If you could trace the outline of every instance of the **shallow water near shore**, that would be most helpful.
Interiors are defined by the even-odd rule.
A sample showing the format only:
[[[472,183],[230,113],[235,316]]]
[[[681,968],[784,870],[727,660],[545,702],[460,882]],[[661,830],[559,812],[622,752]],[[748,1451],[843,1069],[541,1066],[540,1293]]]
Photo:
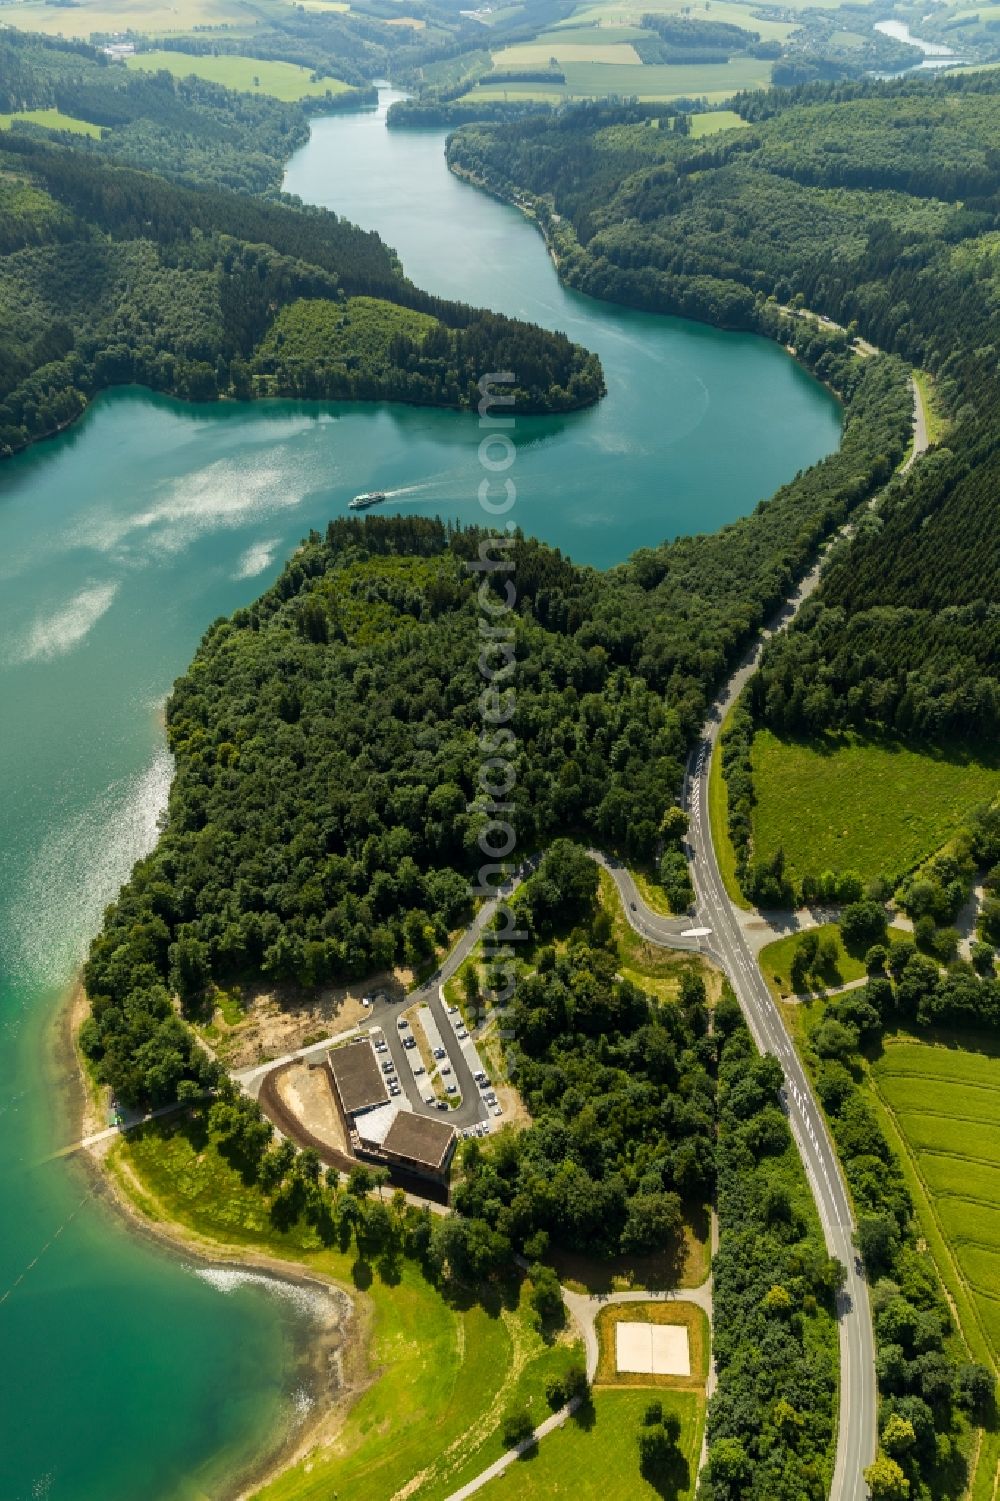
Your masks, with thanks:
[[[103,396],[71,432],[0,466],[0,1187],[4,1212],[0,1251],[0,1498],[4,1501],[219,1501],[230,1478],[255,1465],[307,1402],[300,1376],[313,1313],[259,1274],[207,1268],[126,1232],[76,1165],[48,1157],[74,1130],[63,1100],[67,1060],[54,1058],[51,1024],[75,969],[132,862],[153,844],[172,772],[161,733],[163,701],[212,619],[252,600],[274,577],[304,532],[343,512],[352,493],[375,486],[396,491],[390,506],[473,521],[480,470],[475,418],[414,408],[280,403],[192,407],[128,389]],[[595,304],[561,290],[540,238],[522,217],[451,178],[443,162],[443,132],[387,135],[379,113],[316,122],[312,142],[290,164],[288,187],[382,232],[418,284],[559,327],[603,356],[610,398],[590,412],[517,423],[517,521],[585,562],[608,567],[638,546],[731,521],[838,442],[839,409],[826,392],[767,342]]]

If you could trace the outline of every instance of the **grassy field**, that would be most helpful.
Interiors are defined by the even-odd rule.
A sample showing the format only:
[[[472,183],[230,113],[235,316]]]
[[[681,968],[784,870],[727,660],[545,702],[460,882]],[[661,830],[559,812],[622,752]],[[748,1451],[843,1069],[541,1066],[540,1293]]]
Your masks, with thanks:
[[[253,22],[253,14],[246,0],[161,0],[81,0],[72,6],[50,5],[43,0],[16,0],[0,6],[0,21],[20,29],[70,37],[87,38],[93,33],[112,34],[131,30],[155,36],[186,33],[198,26],[225,25],[249,30]]]
[[[584,25],[610,29],[633,28],[639,26],[645,14],[682,14],[691,18],[736,25],[758,33],[762,40],[786,40],[793,28],[791,23],[760,18],[754,13],[759,7],[749,0],[744,3],[739,0],[699,0],[692,4],[685,0],[652,0],[633,9],[626,9],[610,0],[597,0],[597,4],[582,4],[571,16],[557,25],[553,30],[570,30]]]
[[[591,1412],[549,1436],[532,1456],[519,1461],[481,1491],[482,1501],[537,1501],[561,1498],[565,1501],[650,1501],[669,1496],[672,1501],[689,1501],[693,1494],[704,1421],[704,1402],[697,1392],[656,1390],[665,1411],[675,1411],[682,1423],[681,1448],[684,1466],[676,1485],[667,1489],[652,1485],[639,1472],[637,1437],[651,1393],[648,1389],[603,1388],[594,1392]]]
[[[690,133],[692,138],[699,138],[735,128],[748,128],[748,122],[742,119],[734,110],[717,110],[690,116]]]
[[[270,61],[235,55],[199,56],[165,50],[154,50],[127,58],[127,66],[133,70],[156,71],[164,69],[177,77],[195,76],[241,92],[263,93],[286,102],[294,102],[306,97],[344,92],[348,85],[330,77],[314,82],[310,69],[289,63]]]
[[[524,1303],[457,1306],[443,1298],[409,1261],[393,1273],[358,1267],[356,1255],[322,1247],[314,1231],[301,1223],[285,1234],[272,1228],[264,1199],[190,1128],[150,1130],[118,1146],[117,1171],[131,1196],[151,1219],[178,1222],[207,1243],[248,1248],[305,1265],[311,1272],[329,1276],[349,1289],[370,1332],[367,1348],[348,1351],[349,1379],[362,1389],[333,1445],[265,1488],[260,1501],[388,1501],[405,1485],[415,1501],[439,1501],[502,1453],[501,1420],[511,1404],[527,1404],[536,1423],[548,1414],[543,1385],[550,1374],[565,1369],[574,1348],[567,1342],[547,1347],[533,1329]]]
[[[936,1046],[914,1041],[893,1041],[872,1068],[872,1079],[900,1134],[921,1188],[921,1214],[931,1216],[948,1246],[974,1306],[978,1328],[994,1365],[1000,1355],[1000,1050],[975,1052],[952,1046]],[[965,1331],[971,1345],[975,1334]]]
[[[771,62],[740,56],[725,64],[645,64],[591,61],[567,61],[561,66],[567,80],[564,85],[545,83],[490,83],[476,88],[466,99],[501,98],[555,101],[571,98],[600,98],[612,95],[636,96],[641,100],[662,100],[687,97],[704,97],[714,103],[729,99],[737,90],[765,88],[770,84]]]
[[[493,64],[498,69],[534,68],[547,66],[553,57],[560,64],[575,64],[598,63],[642,67],[641,59],[631,42],[613,42],[579,39],[576,33],[570,32],[561,38],[516,45],[493,54]],[[600,36],[600,30],[595,30],[592,34],[595,38]]]
[[[925,412],[929,442],[933,444],[940,441],[950,425],[940,409],[933,377],[926,371],[914,368],[913,375],[921,396]]]
[[[418,342],[438,321],[430,316],[377,298],[355,297],[342,304],[323,299],[300,299],[281,309],[258,349],[258,354],[264,358],[279,356],[306,362],[360,360],[365,369],[380,369],[388,365],[389,346],[393,336],[399,332]]]
[[[0,129],[9,129],[13,121],[23,121],[54,130],[61,130],[99,138],[101,134],[101,126],[64,114],[55,108],[20,111],[13,114],[0,114]]]
[[[669,1301],[617,1304],[601,1309],[595,1322],[599,1345],[599,1358],[595,1384],[623,1386],[651,1386],[695,1390],[702,1390],[707,1379],[710,1345],[710,1327],[704,1311],[695,1304]],[[624,1322],[644,1322],[658,1324],[683,1325],[688,1331],[691,1376],[653,1376],[636,1373],[620,1373],[617,1368],[616,1325]]]
[[[902,1167],[924,1238],[945,1284],[971,1358],[996,1368],[1000,1354],[1000,1133],[995,1124],[1000,1115],[1000,1058],[994,1038],[976,1052],[953,1044],[935,1045],[903,1038],[890,1040],[871,1070],[873,1097],[881,1123]],[[968,1501],[995,1501],[1000,1483],[1000,1429],[996,1425],[983,1432]]]
[[[802,933],[795,932],[765,946],[759,954],[759,963],[769,988],[776,999],[787,999],[792,995],[789,974],[792,958]],[[866,973],[863,959],[847,953],[841,941],[839,927],[834,923],[821,925],[814,930],[820,938],[832,937],[837,941],[838,953],[835,963],[820,976],[826,989],[832,989],[863,978]],[[913,936],[897,928],[889,928],[888,933],[889,943],[904,941]]]
[[[611,912],[613,935],[619,951],[621,972],[647,993],[667,1002],[676,999],[683,973],[693,970],[704,978],[710,999],[717,997],[721,979],[719,972],[698,956],[661,948],[642,939],[626,920],[617,889],[609,873],[600,869],[600,901]]]
[[[1000,791],[1000,762],[918,752],[900,743],[868,741],[854,735],[828,736],[809,742],[781,740],[764,730],[754,738],[754,856],[766,859],[782,846],[789,875],[795,881],[807,873],[855,870],[866,880],[885,873],[894,882],[943,844],[969,810]]]

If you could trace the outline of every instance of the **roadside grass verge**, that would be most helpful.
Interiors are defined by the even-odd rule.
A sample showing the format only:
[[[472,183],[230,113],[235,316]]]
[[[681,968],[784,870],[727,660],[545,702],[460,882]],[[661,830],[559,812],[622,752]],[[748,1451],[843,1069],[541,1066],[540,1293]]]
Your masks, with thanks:
[[[626,918],[618,892],[611,875],[601,867],[599,896],[602,907],[611,914],[613,938],[617,946],[620,962],[619,971],[646,993],[666,1002],[676,1001],[683,975],[692,972],[701,976],[705,983],[709,1002],[714,1003],[720,993],[722,978],[720,972],[698,955],[676,950],[665,949],[644,940],[632,927]]]
[[[924,408],[929,444],[939,443],[950,425],[941,411],[933,377],[925,370],[914,368],[913,377],[919,391]]]
[[[550,1412],[543,1392],[548,1376],[564,1371],[576,1348],[567,1340],[547,1347],[533,1326],[522,1287],[506,1295],[490,1291],[487,1303],[450,1301],[428,1282],[414,1263],[403,1259],[391,1266],[363,1264],[353,1246],[348,1252],[322,1246],[315,1230],[301,1221],[284,1233],[273,1228],[265,1198],[229,1166],[197,1121],[180,1126],[149,1126],[119,1143],[109,1162],[122,1189],[144,1215],[162,1227],[178,1224],[204,1254],[230,1257],[243,1251],[279,1258],[347,1288],[356,1305],[357,1333],[344,1352],[347,1382],[357,1394],[332,1445],[315,1452],[259,1492],[260,1501],[327,1501],[335,1493],[341,1501],[388,1501],[403,1488],[418,1501],[435,1501],[453,1491],[455,1475],[476,1473],[503,1452],[502,1419],[511,1405],[527,1406],[536,1425]]]
[[[854,734],[823,735],[807,741],[781,739],[765,729],[755,735],[752,752],[754,794],[753,833],[755,858],[766,860],[783,848],[788,876],[797,883],[807,873],[856,871],[866,882],[884,874],[893,884],[945,842],[973,807],[994,797],[1000,787],[1000,758],[953,751],[933,755],[892,740],[870,740]],[[724,826],[724,805],[717,823]],[[713,800],[713,833],[717,825]]]
[[[291,63],[261,59],[239,55],[195,55],[163,49],[134,54],[126,59],[127,66],[136,71],[167,71],[180,78],[193,75],[236,91],[266,94],[284,102],[296,102],[304,98],[344,92],[348,86],[336,78],[314,79],[311,69]]]
[[[819,978],[823,983],[814,987],[813,993],[818,994],[865,978],[866,972],[863,959],[848,953],[842,943],[839,926],[835,923],[821,924],[813,929],[794,932],[765,946],[758,956],[758,961],[772,995],[781,1001],[794,997],[789,975],[793,955],[804,932],[809,931],[816,933],[820,939],[832,938],[836,941],[838,950],[836,960],[818,976],[812,975],[813,980]],[[899,928],[890,927],[887,934],[889,945],[911,939],[912,935]]]
[[[731,901],[746,912],[752,910],[752,905],[743,894],[736,875],[737,860],[728,825],[728,790],[722,767],[720,742],[728,727],[735,704],[724,720],[711,757],[708,787],[710,828],[723,885]]]
[[[704,1399],[695,1391],[604,1388],[594,1391],[591,1405],[482,1490],[483,1501],[551,1501],[651,1501],[668,1496],[673,1501],[689,1501],[693,1497],[704,1424]],[[662,1402],[664,1412],[675,1412],[681,1421],[680,1462],[665,1483],[652,1484],[640,1473],[637,1440],[646,1407],[653,1396]]]
[[[708,1374],[710,1332],[708,1320],[703,1310],[693,1303],[671,1302],[641,1302],[612,1305],[601,1310],[597,1315],[596,1328],[599,1344],[599,1356],[595,1384],[621,1386],[703,1390]],[[651,1375],[617,1371],[616,1330],[618,1324],[630,1322],[683,1326],[687,1329],[691,1372],[690,1376]]]

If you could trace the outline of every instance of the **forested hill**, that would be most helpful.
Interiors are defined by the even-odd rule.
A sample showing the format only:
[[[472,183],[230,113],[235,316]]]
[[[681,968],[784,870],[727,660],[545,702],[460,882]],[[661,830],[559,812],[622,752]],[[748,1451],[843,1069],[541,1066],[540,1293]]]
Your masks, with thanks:
[[[95,135],[73,135],[75,147],[126,162],[193,185],[210,185],[253,193],[279,193],[287,157],[308,139],[308,123],[304,105],[281,102],[267,95],[237,92],[195,77],[176,78],[167,72],[131,71],[88,44],[9,31],[0,34],[0,114],[52,110],[95,127]],[[10,129],[52,139],[52,130],[15,118]],[[331,108],[333,100],[319,96],[324,107]],[[339,98],[357,99],[355,92]]]
[[[878,516],[868,516],[792,632],[772,642],[752,693],[755,716],[780,731],[799,733],[852,725],[933,740],[994,738],[1000,726],[1000,510],[1000,388],[996,340],[1000,297],[1000,77],[986,73],[926,81],[838,84],[744,96],[736,104],[752,126],[694,142],[640,111],[588,105],[551,119],[467,127],[450,139],[450,161],[507,197],[527,194],[559,257],[560,275],[589,294],[782,336],[808,355],[818,325],[799,315],[790,334],[784,305],[813,309],[931,372],[951,425],[941,449],[896,487]]]
[[[135,382],[189,399],[283,395],[344,399],[385,399],[468,408],[479,402],[478,379],[488,369],[512,369],[518,374],[515,398],[522,413],[566,410],[596,401],[604,391],[599,360],[558,333],[426,295],[405,278],[393,252],[379,238],[325,211],[269,202],[215,189],[191,188],[23,133],[0,135],[0,453],[9,452],[72,421],[95,393],[111,385]]]
[[[209,630],[190,673],[177,683],[166,717],[176,768],[165,834],[109,912],[85,973],[95,1017],[85,1039],[103,1077],[123,1099],[154,1104],[174,1097],[183,1080],[200,1079],[201,1054],[186,1041],[168,1001],[172,989],[195,1006],[209,982],[249,974],[308,987],[427,957],[462,917],[479,864],[481,688],[478,579],[465,564],[477,555],[480,537],[421,518],[370,517],[331,522],[325,537],[312,535],[260,601]],[[680,791],[685,760],[716,683],[768,611],[784,598],[821,539],[884,480],[903,450],[909,422],[908,391],[896,362],[886,358],[854,370],[843,446],[745,519],[713,536],[680,539],[605,575],[577,567],[541,543],[518,539],[511,553],[516,579],[517,696],[509,755],[517,770],[516,824],[519,848],[540,847],[569,832],[647,863],[656,856],[662,818]],[[507,572],[486,579],[503,594]]]

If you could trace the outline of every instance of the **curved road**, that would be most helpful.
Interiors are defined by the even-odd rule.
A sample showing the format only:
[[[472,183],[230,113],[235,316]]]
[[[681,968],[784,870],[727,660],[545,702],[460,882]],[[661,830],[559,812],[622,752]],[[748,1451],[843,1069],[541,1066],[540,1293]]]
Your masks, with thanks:
[[[711,834],[708,783],[711,760],[726,714],[757,667],[767,639],[788,625],[820,582],[821,557],[747,655],[713,706],[691,758],[685,780],[683,801],[690,818],[688,841],[696,898],[696,917],[687,924],[688,933],[678,934],[676,920],[662,918],[646,905],[627,871],[608,863],[630,923],[642,936],[673,947],[691,947],[691,928],[703,930],[695,942],[726,971],[759,1049],[777,1057],[783,1068],[789,1121],[812,1188],[829,1254],[846,1266],[846,1282],[838,1301],[840,1345],[840,1404],[837,1453],[830,1501],[861,1501],[869,1495],[862,1471],[875,1457],[877,1437],[875,1350],[867,1285],[853,1246],[854,1223],[849,1198],[836,1154],[808,1080],[756,960],[744,938],[737,910],[725,891]],[[914,442],[903,473],[928,446],[926,418],[917,383],[911,382],[914,401]],[[849,535],[854,526],[849,522],[837,536]]]

